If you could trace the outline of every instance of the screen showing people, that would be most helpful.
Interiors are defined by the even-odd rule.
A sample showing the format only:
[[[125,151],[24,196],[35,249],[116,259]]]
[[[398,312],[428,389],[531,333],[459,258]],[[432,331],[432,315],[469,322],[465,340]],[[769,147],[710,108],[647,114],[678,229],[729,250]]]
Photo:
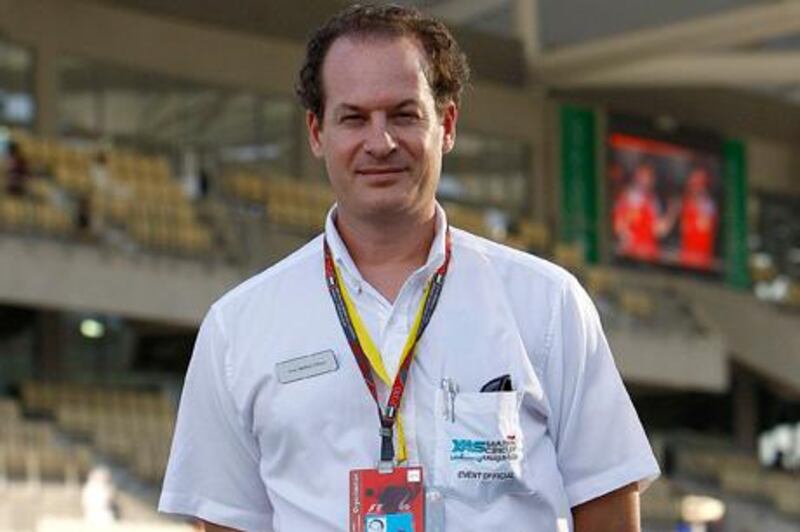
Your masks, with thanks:
[[[677,266],[698,270],[717,272],[721,269],[720,227],[722,200],[721,159],[718,154],[674,143],[621,133],[612,133],[609,137],[609,156],[607,172],[609,180],[611,204],[610,213],[615,254],[621,259]]]

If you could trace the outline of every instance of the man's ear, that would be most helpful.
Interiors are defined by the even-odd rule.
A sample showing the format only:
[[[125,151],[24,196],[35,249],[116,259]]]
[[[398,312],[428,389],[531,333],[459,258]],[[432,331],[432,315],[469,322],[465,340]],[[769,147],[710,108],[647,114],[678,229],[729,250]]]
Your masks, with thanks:
[[[451,101],[447,103],[442,112],[442,123],[444,130],[442,148],[444,154],[449,153],[453,148],[455,144],[456,132],[456,127],[458,116],[458,106],[453,102]]]
[[[306,123],[307,127],[309,144],[312,152],[317,158],[323,158],[323,153],[322,143],[321,139],[322,127],[321,119],[317,117],[317,115],[311,111],[306,111]]]

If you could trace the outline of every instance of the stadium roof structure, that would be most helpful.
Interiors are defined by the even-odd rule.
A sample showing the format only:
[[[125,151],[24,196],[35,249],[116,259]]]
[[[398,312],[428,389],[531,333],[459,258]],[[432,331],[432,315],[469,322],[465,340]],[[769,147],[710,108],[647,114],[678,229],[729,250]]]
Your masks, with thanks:
[[[723,0],[654,2],[643,0],[615,0],[603,2],[586,0],[399,0],[403,4],[413,4],[467,31],[520,40],[524,45],[532,71],[545,85],[565,89],[734,87],[752,89],[779,96],[800,105],[800,2],[793,0]],[[234,2],[220,2],[212,0],[93,0],[239,30],[302,40],[311,28],[333,12],[350,2],[342,0],[241,0]]]
[[[800,135],[800,0],[677,0],[662,2],[635,0],[395,0],[400,4],[415,5],[447,21],[455,30],[471,60],[476,79],[506,85],[541,90],[564,99],[606,104],[622,111],[649,114],[655,110],[681,121],[795,141]],[[247,34],[303,42],[312,28],[349,2],[345,0],[238,0],[232,3],[207,0],[80,0]]]

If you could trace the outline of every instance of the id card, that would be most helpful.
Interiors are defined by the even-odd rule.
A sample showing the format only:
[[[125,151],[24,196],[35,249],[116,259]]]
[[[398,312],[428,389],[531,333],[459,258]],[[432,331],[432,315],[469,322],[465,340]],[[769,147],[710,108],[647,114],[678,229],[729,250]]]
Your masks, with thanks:
[[[351,470],[350,475],[350,532],[424,532],[424,509],[425,497],[421,467],[396,467],[391,473],[382,473],[375,469]]]

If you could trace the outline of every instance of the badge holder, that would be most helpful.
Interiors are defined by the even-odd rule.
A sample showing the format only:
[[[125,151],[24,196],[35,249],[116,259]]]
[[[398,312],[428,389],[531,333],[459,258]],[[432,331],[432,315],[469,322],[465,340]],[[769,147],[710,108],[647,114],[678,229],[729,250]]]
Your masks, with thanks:
[[[381,472],[380,467],[373,469],[351,470],[350,475],[350,532],[423,532],[429,529],[425,528],[424,515],[425,494],[422,469],[418,467],[393,467],[387,472]]]

